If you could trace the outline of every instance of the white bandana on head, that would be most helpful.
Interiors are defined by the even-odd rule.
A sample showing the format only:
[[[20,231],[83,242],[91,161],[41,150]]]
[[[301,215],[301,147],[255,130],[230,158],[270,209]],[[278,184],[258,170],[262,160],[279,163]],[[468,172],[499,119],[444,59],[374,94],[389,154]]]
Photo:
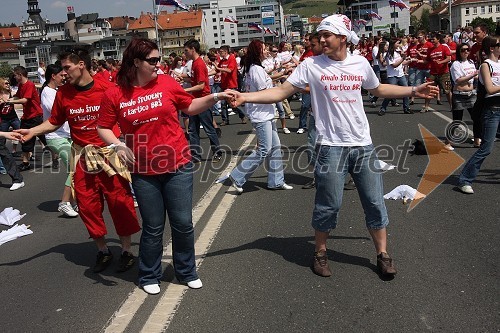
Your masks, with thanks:
[[[347,41],[357,45],[359,41],[359,38],[355,32],[351,30],[352,28],[351,21],[347,16],[340,14],[336,14],[329,16],[322,20],[320,24],[317,28],[316,31],[326,30],[338,35],[342,35],[347,37]]]

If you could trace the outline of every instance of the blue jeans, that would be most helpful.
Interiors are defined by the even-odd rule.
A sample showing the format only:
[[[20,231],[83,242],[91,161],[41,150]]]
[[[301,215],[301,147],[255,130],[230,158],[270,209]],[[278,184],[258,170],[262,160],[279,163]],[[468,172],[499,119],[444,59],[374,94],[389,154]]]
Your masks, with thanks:
[[[194,230],[192,222],[192,197],[193,185],[192,164],[190,163],[175,172],[152,176],[137,174],[132,174],[132,183],[143,221],[142,226],[142,232],[139,249],[139,285],[142,286],[159,283],[162,276],[161,262],[163,249],[163,236],[167,212],[171,230],[172,238],[173,262],[176,278],[181,282],[188,282],[198,279],[195,262],[194,237]]]
[[[218,93],[222,90],[220,86],[220,83],[214,83],[211,87],[211,93]],[[217,107],[217,103],[210,107],[211,112],[215,115],[220,115],[220,112],[218,108]]]
[[[398,77],[388,77],[387,79],[387,83],[389,84],[403,86],[408,86],[406,76],[402,75],[404,76]],[[403,101],[403,110],[408,110],[409,108],[409,98],[404,96]],[[391,99],[384,99],[382,104],[381,109],[385,111]]]
[[[308,93],[303,93],[302,96],[301,108],[300,112],[299,121],[299,128],[306,129],[307,127],[307,117],[308,113],[311,108],[311,95]]]
[[[418,69],[413,67],[409,67],[408,72],[408,84],[411,86],[417,86],[417,75]]]
[[[258,140],[258,147],[231,172],[231,176],[232,178],[238,186],[242,186],[251,176],[260,165],[265,161],[268,169],[268,188],[276,188],[282,186],[284,183],[284,176],[281,157],[281,145],[277,131],[276,122],[272,120],[251,124],[255,128]]]
[[[2,120],[0,123],[0,131],[4,132],[8,132],[10,127],[13,126],[11,127],[15,130],[20,128],[20,121],[18,117],[15,118],[11,120]],[[0,160],[0,169],[5,169],[4,165],[1,159]]]
[[[285,110],[283,106],[283,103],[280,101],[275,104],[278,111],[278,115],[280,119],[285,119]]]
[[[417,69],[415,85],[417,86],[421,84],[425,83],[430,76],[430,70],[425,70]]]
[[[384,229],[389,222],[383,195],[383,189],[382,172],[379,172],[375,165],[377,158],[373,145],[350,147],[317,146],[317,158],[315,170],[316,188],[315,203],[312,220],[312,225],[315,230],[322,232],[328,232],[337,226],[338,215],[342,202],[344,184],[347,173],[351,174],[357,189],[364,212],[366,225],[370,229]]]
[[[212,114],[210,110],[207,110],[195,116],[189,116],[189,137],[192,159],[200,161],[202,157],[202,149],[200,141],[200,124],[202,125],[205,132],[210,141],[211,149],[214,155],[219,154],[220,152],[220,147],[219,140],[213,125],[213,118]]]
[[[467,185],[471,185],[475,179],[485,158],[490,154],[493,148],[500,121],[500,106],[494,106],[492,107],[486,107],[483,112],[483,135],[480,147],[473,155],[466,164],[461,173],[459,179],[459,186]]]

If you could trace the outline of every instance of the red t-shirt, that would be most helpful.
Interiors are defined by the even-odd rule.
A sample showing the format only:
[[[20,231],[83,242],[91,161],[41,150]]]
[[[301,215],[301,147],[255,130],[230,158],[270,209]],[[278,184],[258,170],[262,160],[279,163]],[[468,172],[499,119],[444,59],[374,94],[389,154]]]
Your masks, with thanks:
[[[421,57],[419,54],[418,59],[421,60],[425,58],[423,55],[427,55],[428,54],[428,50],[433,47],[433,44],[430,42],[426,41],[426,42],[422,44],[418,44],[416,48],[422,55]],[[418,63],[416,67],[420,70],[428,70],[430,66],[430,64],[428,63]]]
[[[111,79],[109,80],[112,82],[116,82],[116,77],[118,73],[118,71],[116,70],[114,71],[112,71],[110,75]]]
[[[111,128],[117,121],[125,137],[126,144],[133,151],[136,158],[136,162],[131,171],[135,173],[150,175],[162,174],[174,171],[191,160],[188,143],[179,122],[178,111],[188,108],[192,101],[193,96],[189,94],[171,77],[167,75],[161,75],[143,87],[134,87],[131,92],[125,93],[121,87],[115,86],[106,92],[101,103],[101,112],[98,125],[104,128]]]
[[[109,71],[104,69],[103,71],[97,72],[94,76],[95,79],[101,79],[106,81],[112,81],[112,77],[110,72]]]
[[[476,42],[470,48],[470,50],[468,58],[469,59],[476,63],[476,67],[478,64],[479,59],[477,58],[478,52],[483,52],[481,51],[482,45],[482,43]]]
[[[450,49],[450,51],[456,51],[450,53],[452,62],[456,60],[456,56],[457,44],[455,42],[451,41],[451,42],[446,44]]]
[[[451,55],[450,49],[445,45],[440,44],[439,46],[428,49],[428,55],[427,59],[430,64],[430,75],[441,75],[449,72],[448,63],[444,63],[438,64],[437,61],[441,61]]]
[[[203,81],[205,84],[203,90],[199,91],[193,92],[192,93],[194,97],[201,97],[206,96],[210,94],[210,89],[208,75],[208,70],[206,65],[202,58],[203,57],[199,57],[193,61],[191,71],[191,85],[194,86],[199,84]]]
[[[25,84],[19,84],[18,90],[15,95],[17,97],[21,99],[26,97],[27,101],[23,106],[23,114],[22,119],[26,120],[34,118],[38,116],[42,116],[43,114],[40,101],[40,96],[36,88],[34,83],[28,80]]]
[[[314,55],[312,49],[309,49],[305,51],[301,56],[299,60],[301,62],[305,59]]]
[[[407,53],[407,57],[408,56],[413,60],[407,65],[411,68],[418,68],[417,61],[418,61],[417,44],[413,45],[409,45],[409,46],[406,53]]]
[[[370,43],[365,46],[365,53],[366,51],[365,58],[371,63],[373,60],[373,55],[372,51],[373,49],[373,45]]]
[[[238,87],[237,73],[238,67],[235,57],[231,54],[227,59],[221,58],[219,64],[218,68],[227,68],[231,69],[231,73],[221,72],[221,87],[223,90],[228,89],[237,89]]]
[[[76,90],[75,85],[67,84],[59,88],[53,106],[51,116],[48,120],[51,124],[61,126],[67,121],[71,131],[71,137],[75,144],[83,147],[89,145],[93,145],[103,147],[107,145],[99,138],[97,131],[97,121],[100,116],[101,102],[104,92],[114,86],[112,83],[101,80],[94,80],[94,85],[89,90],[83,91]],[[114,131],[117,138],[120,134],[119,129],[115,126]]]

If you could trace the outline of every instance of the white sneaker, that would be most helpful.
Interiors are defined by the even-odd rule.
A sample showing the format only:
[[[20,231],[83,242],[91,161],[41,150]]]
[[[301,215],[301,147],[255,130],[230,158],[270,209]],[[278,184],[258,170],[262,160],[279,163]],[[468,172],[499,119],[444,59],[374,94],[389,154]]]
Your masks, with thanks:
[[[281,184],[283,185],[274,188],[268,187],[268,189],[275,190],[292,190],[293,188],[293,187],[285,183]]]
[[[293,120],[294,118],[295,120],[295,115],[293,114],[292,113],[289,117],[289,119]]]
[[[232,186],[236,191],[239,195],[240,194],[243,192],[243,188],[237,185],[233,178],[230,175],[229,178],[231,180]]]
[[[69,217],[76,217],[79,215],[73,208],[69,202],[60,202],[58,207],[58,211],[64,213],[64,215],[68,216]]]
[[[14,191],[19,189],[25,186],[25,183],[23,182],[19,182],[21,183],[12,183],[14,184],[10,187],[10,191]]]
[[[299,128],[297,131],[297,134],[302,134],[306,131],[302,128]]]
[[[146,285],[142,287],[145,292],[151,295],[155,295],[159,293],[160,293],[160,289],[159,284],[149,284],[151,285]]]
[[[466,194],[474,194],[474,192],[471,186],[469,185],[464,185],[459,187],[460,191]]]
[[[187,286],[192,289],[199,289],[203,287],[201,279],[198,279],[193,281],[187,282]]]
[[[290,134],[291,133],[289,129],[285,127],[286,128],[283,128],[284,135],[285,134]]]

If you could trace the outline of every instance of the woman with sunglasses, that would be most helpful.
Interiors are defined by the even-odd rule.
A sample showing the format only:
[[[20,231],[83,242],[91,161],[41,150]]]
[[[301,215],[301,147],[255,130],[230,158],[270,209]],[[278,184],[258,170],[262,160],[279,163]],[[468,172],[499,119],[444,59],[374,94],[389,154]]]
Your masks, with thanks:
[[[480,141],[480,119],[473,111],[474,104],[476,101],[476,91],[473,84],[475,78],[477,78],[478,72],[475,67],[474,62],[468,59],[470,52],[470,48],[468,44],[463,43],[458,47],[455,60],[450,68],[451,78],[453,82],[452,103],[452,113],[453,121],[446,131],[446,136],[445,149],[450,150],[454,150],[452,143],[458,139],[455,136],[455,131],[460,125],[463,118],[464,109],[468,111],[473,121],[474,145],[479,145]]]
[[[482,115],[482,140],[479,148],[468,161],[461,172],[459,179],[459,189],[466,194],[474,194],[471,184],[475,179],[485,159],[491,152],[493,148],[500,122],[500,36],[486,36],[482,42],[482,51],[486,54],[487,58],[480,66],[479,79],[480,83],[484,86],[486,93]]]
[[[9,78],[0,78],[0,89],[2,92],[0,95],[0,117],[1,121],[0,126],[0,131],[7,132],[11,126],[14,131],[20,128],[20,120],[15,110],[13,103],[6,103],[12,96],[12,92]],[[18,155],[17,150],[18,141],[13,141],[12,153],[14,157],[20,156]]]
[[[203,287],[196,270],[194,243],[194,231],[192,219],[193,169],[189,146],[179,122],[178,110],[190,115],[195,115],[205,111],[214,105],[219,99],[228,96],[224,91],[197,98],[186,92],[175,79],[167,75],[157,75],[161,60],[158,46],[151,40],[138,38],[132,40],[124,52],[121,68],[117,75],[117,86],[108,90],[102,100],[98,125],[98,132],[103,140],[114,148],[120,159],[128,165],[132,176],[132,184],[143,221],[139,252],[139,284],[147,294],[157,294],[161,291],[159,286],[162,275],[163,235],[167,213],[171,229],[174,271],[178,281],[187,284],[189,288],[197,289]],[[117,121],[125,138],[124,144],[113,135],[112,129]]]

